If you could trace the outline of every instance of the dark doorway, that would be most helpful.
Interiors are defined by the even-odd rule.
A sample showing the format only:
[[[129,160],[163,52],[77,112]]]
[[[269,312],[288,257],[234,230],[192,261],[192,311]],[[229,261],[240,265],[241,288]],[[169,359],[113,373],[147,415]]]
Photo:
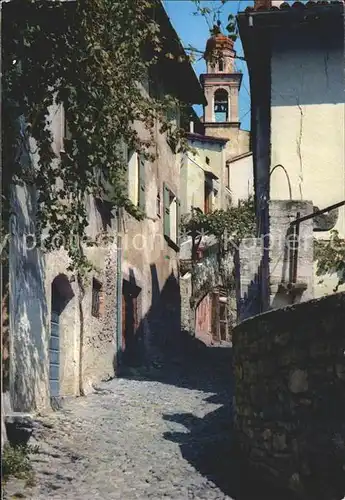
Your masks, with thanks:
[[[60,397],[60,317],[61,314],[70,300],[73,298],[74,294],[68,279],[66,275],[58,275],[52,283],[51,322],[51,330],[49,346],[49,374],[50,396],[52,404]]]
[[[122,300],[122,344],[123,358],[126,364],[131,364],[135,363],[136,357],[136,334],[139,326],[138,303],[138,296],[141,290],[140,288],[133,283],[123,279]]]

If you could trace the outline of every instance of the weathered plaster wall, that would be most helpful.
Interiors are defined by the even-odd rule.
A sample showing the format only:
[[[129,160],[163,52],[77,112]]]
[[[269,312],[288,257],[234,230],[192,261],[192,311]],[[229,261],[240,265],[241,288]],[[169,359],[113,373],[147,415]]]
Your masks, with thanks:
[[[253,173],[253,159],[252,154],[241,157],[235,158],[230,161],[229,168],[229,181],[232,204],[236,206],[240,200],[246,200],[250,196],[254,194]]]
[[[313,223],[312,218],[300,224],[296,281],[301,287],[297,289],[294,296],[286,290],[285,286],[290,280],[291,259],[290,255],[294,244],[291,238],[289,230],[290,223],[295,219],[299,211],[301,217],[311,214],[313,209],[312,203],[307,201],[271,200],[269,204],[270,239],[269,252],[269,265],[270,307],[274,308],[283,307],[290,304],[308,300],[314,298],[313,252]]]
[[[33,190],[18,186],[13,189],[12,207],[14,212],[11,217],[10,226],[11,237],[9,247],[9,278],[10,294],[9,313],[10,335],[10,392],[14,411],[27,410],[44,407],[48,402],[49,387],[48,378],[48,350],[49,328],[47,322],[47,307],[45,299],[45,269],[43,257],[37,248],[28,251],[26,235],[34,233],[33,229],[34,202],[35,194]]]
[[[145,169],[145,205],[146,219],[140,221],[129,215],[125,214],[124,228],[122,233],[123,243],[123,279],[131,279],[133,283],[141,289],[138,298],[138,315],[139,329],[137,338],[139,354],[142,359],[147,360],[159,354],[156,346],[165,342],[164,338],[174,335],[180,331],[180,304],[175,293],[174,285],[178,288],[179,277],[178,266],[178,252],[176,248],[169,245],[164,236],[163,223],[163,182],[167,185],[173,194],[180,199],[180,167],[182,158],[180,154],[175,154],[167,143],[165,135],[159,133],[157,127],[155,137],[158,156],[154,162],[146,162]],[[171,286],[174,290],[170,295],[171,303],[167,297],[162,298],[162,291]],[[142,138],[148,132],[138,124],[138,131]],[[157,196],[160,192],[160,214],[157,214]],[[158,307],[162,300],[165,306]],[[172,311],[175,306],[177,311]]]
[[[228,139],[226,146],[226,160],[230,159],[233,157],[250,151],[250,131],[241,130],[238,123],[220,124],[216,123],[205,123],[205,133],[211,136],[224,139]]]
[[[301,494],[304,499],[342,498],[345,486],[344,468],[345,462],[345,339],[344,335],[345,315],[345,294],[341,293],[266,313],[243,322],[235,328],[233,335],[235,380],[235,402],[236,412],[235,423],[238,440],[245,455],[251,464],[259,468],[262,474],[273,480],[281,486],[288,486]]]
[[[281,33],[272,44],[271,147],[271,170],[278,164],[284,165],[286,172],[281,168],[275,169],[270,178],[270,199],[291,199],[311,200],[315,206],[321,209],[345,199],[345,128],[344,79],[343,69],[344,65],[344,37],[335,30],[333,37],[325,37],[322,41],[315,35],[295,37],[294,43],[285,39],[288,35]],[[326,276],[321,286],[316,278],[315,295],[319,296],[332,292],[337,280],[335,276]],[[339,209],[339,216],[334,228],[343,236],[345,235],[345,206]],[[315,238],[328,239],[330,232],[324,231],[314,233]]]
[[[10,244],[10,330],[11,334],[10,387],[13,409],[27,411],[47,407],[50,403],[49,370],[49,347],[51,326],[52,294],[52,285],[55,279],[63,279],[70,295],[59,317],[60,355],[60,365],[59,376],[61,397],[78,395],[81,387],[89,391],[91,384],[114,374],[114,361],[115,351],[114,340],[116,320],[116,250],[113,246],[97,247],[86,251],[91,261],[98,269],[105,296],[105,316],[99,320],[91,316],[91,286],[86,286],[85,296],[82,300],[83,319],[80,313],[79,303],[80,291],[74,275],[67,271],[69,261],[65,250],[46,252],[37,247],[34,237],[35,231],[35,191],[24,187],[16,187],[13,192],[13,214],[10,226],[11,237]],[[51,111],[51,124],[54,140],[53,146],[58,156],[62,146],[62,108],[54,106]],[[89,222],[89,232],[93,237],[100,232],[102,226],[100,215],[97,211],[93,200],[88,204]],[[22,151],[22,164],[27,166],[31,160]],[[31,161],[35,162],[38,158],[32,157]],[[82,356],[79,355],[82,343]]]
[[[205,196],[204,191],[205,171],[212,172],[218,179],[213,181],[214,191],[212,197],[212,209],[214,210],[226,207],[225,182],[225,152],[223,144],[215,144],[211,142],[201,141],[190,139],[189,142],[190,146],[195,149],[195,155],[191,152],[185,155],[184,159],[181,166],[181,213],[185,214],[190,213],[191,207],[197,207],[204,211],[204,200]],[[208,157],[209,164],[205,161]]]

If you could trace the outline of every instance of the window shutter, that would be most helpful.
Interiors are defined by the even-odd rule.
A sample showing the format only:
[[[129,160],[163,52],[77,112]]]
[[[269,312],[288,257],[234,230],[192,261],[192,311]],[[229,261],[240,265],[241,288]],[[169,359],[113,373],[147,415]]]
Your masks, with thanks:
[[[144,212],[146,207],[145,204],[145,160],[142,155],[139,158],[139,198],[138,203],[139,201],[139,206]]]
[[[181,204],[180,199],[177,198],[176,201],[176,222],[177,234],[176,241],[178,246],[180,246],[180,242],[181,236],[180,232],[181,224],[181,219],[180,221],[181,215]]]
[[[164,182],[163,189],[163,211],[164,219],[163,223],[164,227],[164,236],[170,237],[170,194],[169,189]]]

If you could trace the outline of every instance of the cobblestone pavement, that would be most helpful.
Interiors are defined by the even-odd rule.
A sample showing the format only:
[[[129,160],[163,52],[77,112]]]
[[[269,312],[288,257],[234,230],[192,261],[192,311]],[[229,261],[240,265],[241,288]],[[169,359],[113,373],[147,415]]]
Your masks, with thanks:
[[[35,439],[31,439],[31,444],[39,444],[40,454],[32,456],[36,475],[36,487],[22,489],[19,481],[10,481],[6,488],[5,498],[14,498],[13,494],[32,499],[119,499],[123,500],[142,499],[230,499],[231,483],[233,479],[229,449],[231,442],[231,404],[230,349],[211,348],[201,360],[157,368],[154,373],[128,378],[117,379],[101,384],[96,393],[84,398],[75,399],[64,405],[63,409],[45,417],[35,431]],[[266,500],[267,496],[254,496]],[[247,494],[241,498],[250,500]]]

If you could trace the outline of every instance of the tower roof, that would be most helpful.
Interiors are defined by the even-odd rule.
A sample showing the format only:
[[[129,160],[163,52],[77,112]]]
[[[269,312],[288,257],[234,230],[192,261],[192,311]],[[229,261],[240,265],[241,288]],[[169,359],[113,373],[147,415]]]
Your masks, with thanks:
[[[206,44],[206,49],[204,55],[205,59],[207,59],[210,54],[215,51],[227,49],[233,51],[234,46],[234,42],[232,39],[225,35],[221,33],[217,33],[209,38]]]

